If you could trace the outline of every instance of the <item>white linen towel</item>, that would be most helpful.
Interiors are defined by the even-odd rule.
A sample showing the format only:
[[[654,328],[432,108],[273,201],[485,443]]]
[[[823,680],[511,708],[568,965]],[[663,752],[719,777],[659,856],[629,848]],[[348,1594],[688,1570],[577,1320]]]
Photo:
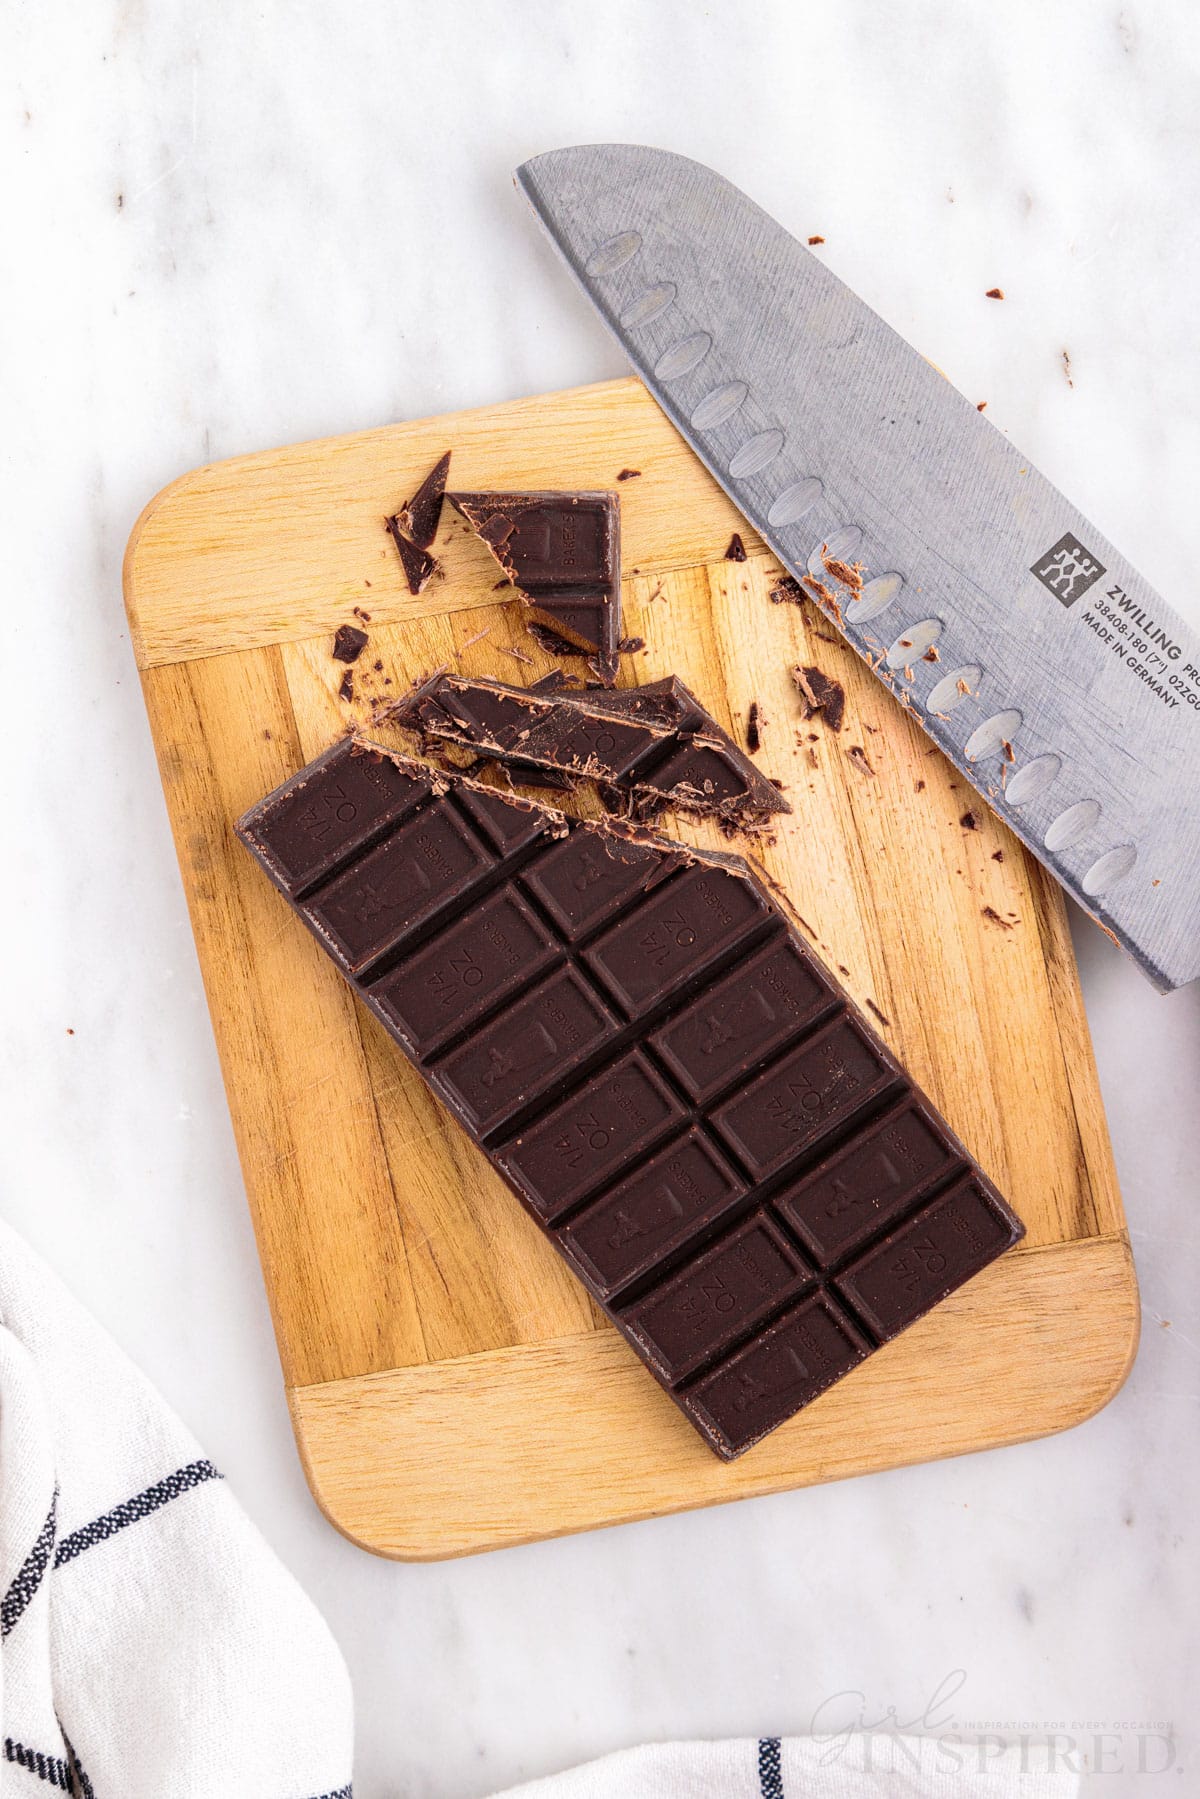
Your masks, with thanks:
[[[215,1469],[156,1392],[28,1247],[0,1221],[0,1796],[18,1799],[59,1792],[85,1799],[351,1799],[352,1705],[345,1665],[323,1621],[244,1515]],[[937,1744],[853,1739],[843,1746],[770,1738],[755,1742],[671,1744],[631,1750],[512,1792],[500,1799],[975,1799],[1072,1799],[1079,1786],[1074,1775],[1022,1770],[1019,1750],[987,1749],[982,1769],[969,1751],[957,1768]]]
[[[1076,1799],[1080,1776],[1063,1768],[1049,1768],[1036,1750],[996,1743],[961,1745],[897,1734],[850,1737],[842,1746],[804,1738],[666,1744],[618,1752],[586,1766],[497,1795],[495,1799]]]
[[[0,1222],[0,1795],[20,1799],[58,1792],[102,1799],[351,1799],[352,1701],[345,1665],[322,1619],[246,1517],[214,1468],[156,1392],[28,1247]]]

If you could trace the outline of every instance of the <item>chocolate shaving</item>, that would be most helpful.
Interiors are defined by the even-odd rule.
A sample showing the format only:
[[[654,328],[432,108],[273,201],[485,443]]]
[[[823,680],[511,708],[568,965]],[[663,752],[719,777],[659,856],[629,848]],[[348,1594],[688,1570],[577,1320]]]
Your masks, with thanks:
[[[332,649],[332,657],[348,664],[356,661],[369,641],[367,633],[352,625],[341,625],[336,632]]]
[[[747,559],[747,553],[741,535],[734,532],[724,553],[724,559],[743,564]]]
[[[876,1015],[885,1026],[890,1026],[892,1022],[872,998],[866,997],[865,1002],[868,1009]]]
[[[823,550],[822,559],[824,567],[832,578],[857,593],[861,591],[863,584],[863,564],[848,564],[844,560],[828,557]]]
[[[981,910],[982,916],[1004,929],[1009,930],[1013,929],[1013,924],[1004,918],[991,905],[985,905]]]
[[[876,773],[861,746],[856,745],[850,747],[846,753],[849,760],[864,773],[874,778]]]
[[[616,476],[617,482],[622,482],[641,476],[642,471],[638,469],[624,468]]]

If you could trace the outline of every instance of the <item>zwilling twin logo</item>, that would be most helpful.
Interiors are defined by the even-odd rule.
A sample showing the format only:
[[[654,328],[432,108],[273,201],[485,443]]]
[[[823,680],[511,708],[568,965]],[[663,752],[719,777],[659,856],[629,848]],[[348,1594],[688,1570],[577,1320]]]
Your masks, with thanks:
[[[1071,534],[1067,533],[1031,568],[1031,572],[1065,607],[1069,607],[1089,589],[1106,571],[1094,556]]]

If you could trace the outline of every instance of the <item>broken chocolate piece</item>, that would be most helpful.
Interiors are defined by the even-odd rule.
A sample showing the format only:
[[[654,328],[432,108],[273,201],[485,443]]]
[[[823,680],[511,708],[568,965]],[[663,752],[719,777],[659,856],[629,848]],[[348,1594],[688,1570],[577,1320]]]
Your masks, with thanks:
[[[455,744],[507,764],[533,765],[596,781],[606,804],[645,820],[667,807],[716,818],[731,828],[754,829],[789,807],[771,781],[765,778],[682,682],[673,676],[642,689],[597,691],[534,690],[440,672],[383,715],[430,741]]]
[[[442,511],[451,454],[448,450],[438,461],[412,498],[401,507],[396,515],[398,527],[418,549],[429,550],[436,536]]]
[[[336,659],[349,664],[355,662],[369,641],[368,634],[355,626],[341,625],[336,632],[332,649],[332,656]]]
[[[436,560],[426,550],[409,540],[402,530],[397,517],[393,516],[385,521],[398,551],[410,592],[415,595],[423,590],[438,567]]]
[[[724,559],[740,563],[747,561],[747,553],[741,536],[734,532],[724,553]]]
[[[801,694],[805,707],[803,717],[808,720],[820,713],[824,723],[833,731],[840,731],[844,719],[845,693],[841,684],[827,676],[820,668],[815,666],[793,667],[792,679]]]
[[[993,1261],[1023,1234],[1019,1221],[744,861],[532,806],[364,745],[343,741],[245,814],[236,832],[347,980],[713,1451],[725,1460],[740,1454]]]
[[[604,492],[574,493],[535,492],[510,494],[452,493],[447,496],[486,545],[519,590],[534,619],[580,652],[597,658],[599,678],[608,686],[616,679],[620,637],[619,509],[616,495]]]

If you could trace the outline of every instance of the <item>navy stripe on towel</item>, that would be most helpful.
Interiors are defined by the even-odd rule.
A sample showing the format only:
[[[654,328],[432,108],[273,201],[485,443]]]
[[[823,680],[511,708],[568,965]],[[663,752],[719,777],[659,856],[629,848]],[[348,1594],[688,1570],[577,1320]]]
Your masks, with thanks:
[[[781,1768],[781,1740],[777,1738],[759,1739],[758,1750],[758,1766],[761,1799],[785,1799]]]
[[[184,1493],[207,1481],[222,1478],[215,1467],[209,1460],[199,1460],[184,1467],[66,1537],[59,1544],[54,1560],[56,1570],[85,1551],[152,1513]]]
[[[67,1793],[74,1792],[70,1767],[65,1760],[30,1749],[6,1736],[3,1743],[4,1759],[8,1762],[22,1767],[57,1790]]]
[[[53,1551],[56,1533],[56,1512],[58,1495],[56,1490],[48,1515],[40,1533],[22,1566],[13,1579],[0,1604],[0,1636],[7,1636],[37,1592]]]

